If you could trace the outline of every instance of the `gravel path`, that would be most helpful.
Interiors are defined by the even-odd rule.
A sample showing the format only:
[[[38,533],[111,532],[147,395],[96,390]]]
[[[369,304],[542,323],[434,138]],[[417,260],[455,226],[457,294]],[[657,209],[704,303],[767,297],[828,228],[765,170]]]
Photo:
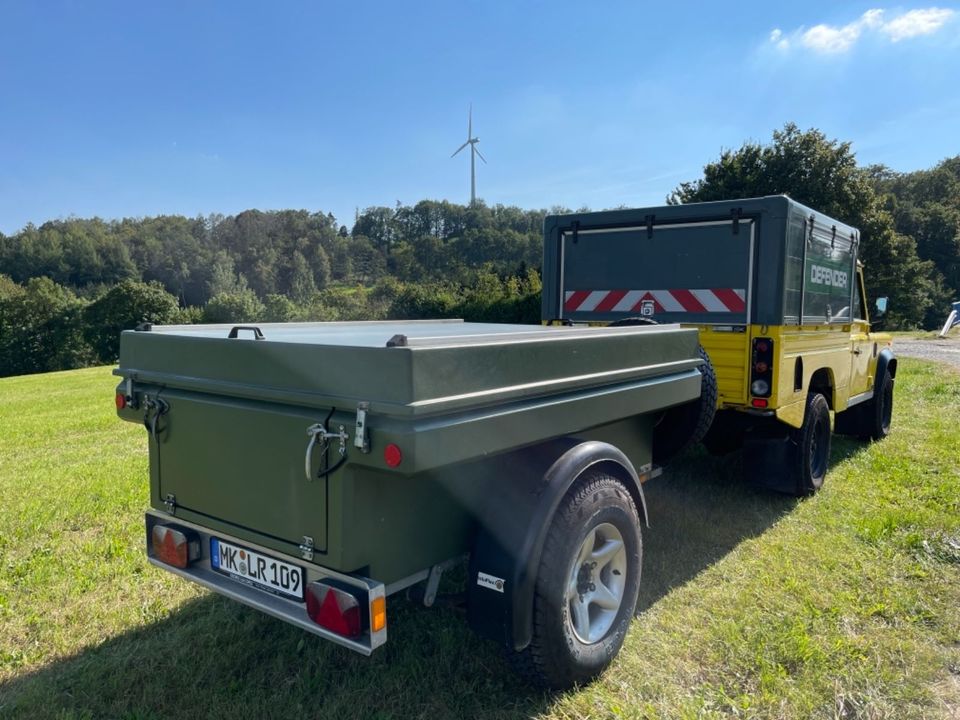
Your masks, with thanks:
[[[941,339],[937,338],[933,339],[912,340],[895,338],[893,344],[893,350],[896,355],[948,363],[960,369],[960,336],[953,332],[947,338]]]

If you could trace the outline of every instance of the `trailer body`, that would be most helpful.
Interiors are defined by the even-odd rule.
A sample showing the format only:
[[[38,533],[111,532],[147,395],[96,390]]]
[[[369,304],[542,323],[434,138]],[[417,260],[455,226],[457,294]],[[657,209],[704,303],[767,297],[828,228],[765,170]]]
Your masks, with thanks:
[[[122,334],[117,399],[119,417],[145,425],[149,445],[151,506],[146,518],[148,555],[152,563],[365,654],[386,641],[386,627],[372,627],[384,597],[436,576],[453,559],[473,553],[477,535],[515,536],[530,548],[502,548],[472,576],[476,623],[511,646],[525,645],[533,587],[524,569],[541,539],[524,540],[542,497],[545,473],[574,447],[591,464],[617,466],[642,509],[640,482],[652,475],[650,437],[658,412],[697,397],[700,379],[696,332],[675,326],[625,329],[490,325],[446,321],[264,324],[257,327],[203,326],[154,327]],[[309,614],[307,589],[314,583],[332,584],[359,599],[360,631],[348,636],[317,624]],[[185,567],[170,567],[167,545],[182,541]],[[509,583],[508,592],[482,585],[491,576]]]

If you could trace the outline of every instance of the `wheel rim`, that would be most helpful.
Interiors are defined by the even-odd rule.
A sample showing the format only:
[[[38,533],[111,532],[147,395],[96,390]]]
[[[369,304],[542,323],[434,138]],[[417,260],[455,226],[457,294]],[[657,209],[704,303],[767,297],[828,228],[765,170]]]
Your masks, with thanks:
[[[566,622],[573,635],[583,644],[593,644],[603,639],[615,622],[623,601],[627,575],[627,554],[622,535],[616,527],[609,523],[603,523],[589,530],[571,564],[566,589]]]

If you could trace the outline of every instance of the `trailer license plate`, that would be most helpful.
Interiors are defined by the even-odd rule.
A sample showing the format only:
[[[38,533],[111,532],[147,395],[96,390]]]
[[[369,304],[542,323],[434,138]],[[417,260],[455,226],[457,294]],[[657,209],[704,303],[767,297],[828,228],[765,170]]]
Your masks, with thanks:
[[[304,596],[304,571],[300,567],[234,544],[212,537],[210,543],[211,566],[216,570],[241,582],[280,596],[302,601]]]

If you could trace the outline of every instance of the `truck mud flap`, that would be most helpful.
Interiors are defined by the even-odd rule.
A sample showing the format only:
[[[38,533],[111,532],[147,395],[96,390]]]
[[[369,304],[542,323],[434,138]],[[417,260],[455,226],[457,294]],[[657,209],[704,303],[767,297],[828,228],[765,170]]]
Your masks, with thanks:
[[[796,480],[791,469],[796,467],[798,447],[788,435],[768,435],[747,433],[744,441],[743,452],[743,461],[744,475],[748,482],[756,487],[786,494],[796,494]]]

